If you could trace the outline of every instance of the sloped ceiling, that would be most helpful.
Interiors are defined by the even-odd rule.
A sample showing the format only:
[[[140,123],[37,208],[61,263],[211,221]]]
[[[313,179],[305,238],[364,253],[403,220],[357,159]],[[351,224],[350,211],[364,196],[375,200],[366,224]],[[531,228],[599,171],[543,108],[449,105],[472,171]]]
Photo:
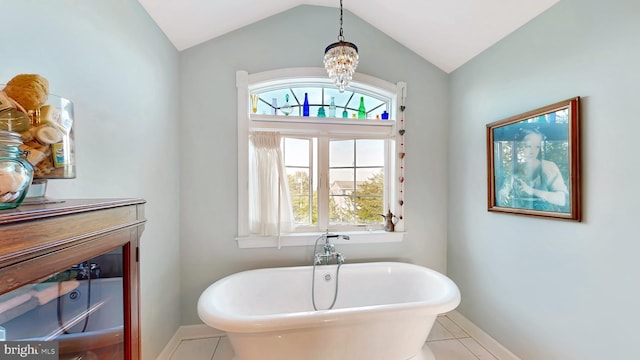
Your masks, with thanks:
[[[366,21],[447,73],[451,72],[559,1],[554,0],[345,0],[342,7]],[[339,0],[239,0],[227,1],[205,0],[138,0],[178,50],[183,50],[242,27],[300,5],[313,5],[339,8]]]

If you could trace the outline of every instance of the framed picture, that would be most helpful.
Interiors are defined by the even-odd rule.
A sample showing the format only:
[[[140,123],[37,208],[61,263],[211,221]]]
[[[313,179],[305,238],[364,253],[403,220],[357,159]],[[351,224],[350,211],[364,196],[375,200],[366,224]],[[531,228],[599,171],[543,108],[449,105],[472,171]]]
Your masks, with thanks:
[[[579,106],[580,98],[576,97],[505,119],[488,124],[486,128],[487,138],[488,210],[491,211],[577,221],[581,221],[580,180],[580,142],[579,125],[580,121]]]

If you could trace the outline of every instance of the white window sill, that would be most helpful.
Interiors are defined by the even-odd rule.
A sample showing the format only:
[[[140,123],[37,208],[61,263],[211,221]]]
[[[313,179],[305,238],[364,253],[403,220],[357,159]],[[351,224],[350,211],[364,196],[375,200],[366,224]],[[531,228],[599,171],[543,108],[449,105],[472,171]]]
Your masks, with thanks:
[[[278,237],[237,237],[236,240],[239,248],[273,248],[295,246],[313,246],[315,242],[323,233],[299,233],[297,234],[290,234],[282,235],[278,241]],[[339,232],[339,234],[349,236],[351,240],[337,239],[330,239],[333,244],[362,244],[385,243],[401,242],[406,232],[365,231],[364,231],[356,232]]]
[[[249,116],[250,120],[257,122],[278,122],[300,124],[298,123],[309,124],[330,124],[351,125],[364,126],[362,125],[375,126],[391,127],[395,125],[395,120],[389,119],[390,120],[374,119],[362,119],[330,117],[318,117],[310,116],[306,117],[293,115],[287,116],[277,115],[255,114],[250,114]]]

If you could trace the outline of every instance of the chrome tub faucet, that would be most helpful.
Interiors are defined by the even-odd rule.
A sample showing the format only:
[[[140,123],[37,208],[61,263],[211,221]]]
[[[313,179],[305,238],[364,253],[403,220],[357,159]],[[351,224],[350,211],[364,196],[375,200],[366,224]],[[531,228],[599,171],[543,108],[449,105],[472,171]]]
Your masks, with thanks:
[[[320,239],[324,239],[323,252],[316,252],[314,258],[314,265],[328,264],[332,258],[335,258],[337,264],[341,264],[345,262],[345,257],[340,253],[335,250],[335,245],[331,243],[329,239],[334,238],[340,238],[346,240],[350,240],[349,236],[345,235],[335,234],[329,234],[328,232],[320,236],[316,241],[316,245],[314,245],[314,252],[317,248],[317,244]]]

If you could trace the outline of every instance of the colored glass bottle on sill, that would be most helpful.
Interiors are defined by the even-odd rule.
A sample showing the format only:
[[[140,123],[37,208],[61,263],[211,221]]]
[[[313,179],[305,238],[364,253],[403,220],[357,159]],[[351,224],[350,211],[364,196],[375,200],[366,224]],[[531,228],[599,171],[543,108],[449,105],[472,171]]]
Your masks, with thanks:
[[[348,111],[347,113],[346,107],[345,107],[342,113],[342,118],[348,118]]]
[[[293,110],[293,109],[289,102],[289,94],[285,94],[285,101],[284,105],[280,108],[280,111],[286,116],[288,116]]]
[[[381,115],[381,119],[384,120],[388,120],[389,118],[389,114],[385,109]]]
[[[308,93],[305,93],[305,96],[303,106],[303,116],[308,117],[310,112],[309,102],[308,97]]]
[[[331,97],[331,101],[329,107],[328,113],[328,117],[336,117],[336,111],[335,98],[333,97]]]
[[[364,104],[364,98],[362,97],[360,97],[360,102],[358,112],[358,119],[365,119],[366,117],[366,110]]]

